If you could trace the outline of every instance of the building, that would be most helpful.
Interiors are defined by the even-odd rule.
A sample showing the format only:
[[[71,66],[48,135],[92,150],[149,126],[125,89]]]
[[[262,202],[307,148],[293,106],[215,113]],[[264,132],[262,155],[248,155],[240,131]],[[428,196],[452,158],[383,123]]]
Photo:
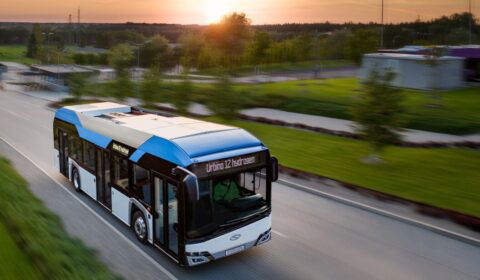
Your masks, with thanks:
[[[30,82],[35,83],[55,91],[68,91],[68,82],[71,76],[81,74],[79,75],[93,76],[95,73],[95,71],[81,66],[73,65],[32,65],[30,70],[34,71],[35,75],[30,75]]]
[[[470,81],[480,82],[480,45],[470,45],[468,46],[461,46],[449,47],[448,52],[450,56],[460,57],[465,59],[465,78]]]
[[[380,72],[391,71],[396,74],[393,83],[394,86],[398,87],[425,90],[430,90],[434,89],[443,90],[447,90],[462,87],[464,84],[464,58],[459,57],[445,56],[438,59],[438,64],[435,68],[428,64],[428,57],[424,55],[403,54],[395,53],[374,53],[364,55],[362,69],[360,73],[360,78],[365,81],[375,68]]]

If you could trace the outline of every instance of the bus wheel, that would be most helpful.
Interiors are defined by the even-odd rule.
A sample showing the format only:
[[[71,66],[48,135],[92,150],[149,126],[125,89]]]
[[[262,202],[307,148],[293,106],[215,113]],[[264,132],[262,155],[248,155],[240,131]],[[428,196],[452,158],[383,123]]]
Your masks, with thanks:
[[[133,220],[132,227],[134,232],[138,240],[143,243],[147,243],[147,223],[144,217],[144,216],[140,211],[136,211],[133,216],[132,222]]]
[[[77,169],[75,167],[72,172],[72,179],[73,185],[76,191],[79,192],[81,191],[81,186],[80,177]]]

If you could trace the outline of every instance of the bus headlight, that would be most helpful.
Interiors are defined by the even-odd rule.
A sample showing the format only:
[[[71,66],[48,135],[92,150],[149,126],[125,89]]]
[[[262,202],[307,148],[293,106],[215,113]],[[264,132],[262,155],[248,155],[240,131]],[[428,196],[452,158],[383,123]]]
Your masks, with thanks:
[[[189,266],[193,266],[198,265],[209,262],[209,261],[213,259],[213,257],[207,252],[198,252],[188,253],[189,252],[186,253],[188,264]]]
[[[254,245],[257,246],[266,242],[270,240],[271,240],[271,229],[269,229],[269,230],[261,234],[257,240],[256,244]]]

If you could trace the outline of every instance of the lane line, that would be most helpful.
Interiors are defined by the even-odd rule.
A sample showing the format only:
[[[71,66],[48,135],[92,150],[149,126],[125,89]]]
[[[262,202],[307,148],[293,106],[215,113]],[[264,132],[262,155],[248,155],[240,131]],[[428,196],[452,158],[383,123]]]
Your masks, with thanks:
[[[355,201],[335,195],[331,194],[305,186],[292,182],[282,179],[280,179],[277,181],[288,187],[303,191],[329,199],[350,206],[386,217],[390,218],[415,226],[420,227],[425,229],[456,240],[464,242],[475,246],[480,247],[480,240],[466,235],[448,230],[428,223],[396,214],[392,212],[388,211]]]
[[[288,236],[282,233],[275,230],[272,230],[272,232],[286,239],[290,239]]]
[[[72,193],[62,184],[53,177],[46,171],[38,165],[30,158],[8,141],[1,137],[0,136],[0,140],[4,142],[29,161],[58,185],[72,197],[108,227],[136,250],[156,267],[166,275],[169,279],[174,280],[179,280],[164,267],[155,260],[138,246],[135,244],[118,230],[90,207],[84,202]]]

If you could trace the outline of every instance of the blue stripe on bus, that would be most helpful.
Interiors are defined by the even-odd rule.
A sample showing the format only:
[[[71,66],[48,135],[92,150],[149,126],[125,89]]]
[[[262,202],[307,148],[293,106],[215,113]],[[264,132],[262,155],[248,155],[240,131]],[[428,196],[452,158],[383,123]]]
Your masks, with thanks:
[[[74,111],[68,109],[62,108],[60,108],[60,109],[56,111],[55,117],[66,122],[79,126],[81,126],[81,123],[77,115]]]
[[[193,163],[187,153],[176,144],[168,140],[161,138],[157,136],[153,136],[141,145],[138,149],[153,156],[158,157],[176,164],[182,167],[187,167]],[[143,154],[141,156],[140,151],[135,158],[135,159],[139,160]]]
[[[145,153],[144,151],[137,149],[130,157],[129,159],[134,162],[137,163],[138,163],[138,162]]]
[[[113,140],[110,138],[97,133],[84,128],[78,125],[76,125],[77,130],[80,137],[83,139],[87,140],[92,143],[103,148],[107,148],[110,143]]]
[[[234,129],[232,130],[215,132],[174,139],[173,141],[183,149],[187,153],[190,158],[196,158],[213,154],[221,153],[229,151],[248,148],[252,147],[263,146],[262,142],[249,133],[242,129]]]

